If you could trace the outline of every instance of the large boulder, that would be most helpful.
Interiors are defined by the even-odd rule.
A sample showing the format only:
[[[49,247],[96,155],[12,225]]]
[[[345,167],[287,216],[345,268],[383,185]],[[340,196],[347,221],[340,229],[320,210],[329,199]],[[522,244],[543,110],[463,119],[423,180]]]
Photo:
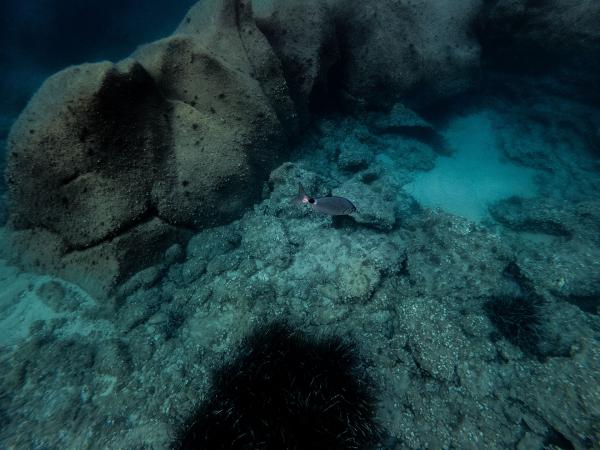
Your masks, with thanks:
[[[138,49],[130,58],[118,63],[102,62],[69,68],[47,79],[15,123],[8,138],[6,179],[9,191],[11,246],[6,254],[26,268],[55,273],[87,287],[100,295],[108,294],[132,273],[156,262],[172,244],[187,239],[191,232],[235,219],[258,198],[270,171],[284,160],[285,150],[310,119],[312,110],[333,98],[355,106],[384,109],[397,105],[392,120],[374,122],[382,133],[399,128],[431,137],[431,127],[408,109],[423,107],[472,89],[478,82],[480,47],[473,32],[478,23],[487,43],[507,36],[507,42],[533,43],[525,48],[536,49],[546,36],[562,55],[580,49],[585,58],[598,52],[598,5],[576,6],[573,0],[534,2],[519,0],[395,1],[299,0],[202,0],[192,7],[173,35]],[[343,170],[358,170],[370,161],[360,159],[348,147],[337,158]],[[532,24],[511,37],[509,25],[524,20]],[[561,8],[572,7],[561,23]]]
[[[71,67],[49,78],[35,95],[12,128],[8,142],[8,163],[6,175],[10,196],[12,243],[8,255],[29,269],[59,274],[84,286],[100,296],[110,294],[119,283],[135,271],[159,260],[169,245],[187,238],[190,230],[226,222],[240,215],[259,195],[262,181],[279,161],[287,139],[298,133],[297,115],[277,57],[255,25],[249,3],[241,0],[199,2],[190,12],[174,36],[139,49],[133,57],[116,64],[105,62]]]
[[[401,100],[413,107],[425,107],[436,101],[454,96],[474,87],[478,79],[480,48],[471,30],[481,10],[481,0],[460,0],[449,2],[441,2],[437,0],[421,0],[414,2],[400,2],[396,0],[363,1],[345,0],[328,0],[335,15],[338,38],[342,43],[342,59],[334,78],[349,99],[369,107],[391,106]]]
[[[100,296],[148,261],[156,261],[168,245],[185,237],[186,230],[174,227],[168,217],[160,217],[156,197],[157,188],[163,182],[175,134],[172,125],[176,107],[164,97],[148,73],[135,61],[127,60],[117,65],[106,62],[69,68],[48,79],[32,99],[11,130],[8,147],[7,183],[9,187],[11,242],[7,256],[19,259],[19,263],[27,269],[55,273],[77,282]]]
[[[142,47],[132,55],[151,75],[164,94],[177,105],[173,125],[173,177],[166,177],[157,196],[157,209],[173,223],[200,228],[225,222],[237,216],[258,197],[264,179],[275,165],[279,163],[288,138],[293,138],[298,132],[297,114],[289,95],[279,62],[266,40],[255,26],[249,4],[242,1],[211,1],[200,2],[191,9],[173,36]]]
[[[591,55],[598,55],[600,51],[600,3],[594,0],[546,0],[542,1],[520,0],[497,0],[491,3],[484,19],[481,37],[482,41],[492,43],[496,46],[497,55],[512,57],[513,62],[520,58],[535,56],[538,61],[545,56],[556,62],[561,62],[559,58],[576,59],[583,63]],[[530,60],[522,63],[531,64]]]
[[[305,0],[301,1],[279,0],[254,0],[253,4],[256,16],[257,25],[266,37],[281,61],[290,92],[303,123],[309,120],[311,103],[319,102],[321,98],[329,96],[328,78],[334,64],[340,62],[340,44],[337,40],[335,22],[331,10],[325,0]]]
[[[164,98],[147,72],[136,62],[129,60],[117,65],[106,62],[69,68],[49,78],[32,99],[13,127],[9,136],[7,178],[9,187],[12,224],[17,228],[43,228],[60,235],[69,249],[80,249],[92,246],[152,216],[152,189],[161,176],[160,171],[171,146],[172,105]]]
[[[546,0],[542,1],[520,0],[496,0],[488,4],[488,9],[482,17],[478,35],[483,47],[483,61],[486,66],[506,73],[536,75],[535,85],[543,84],[546,89],[571,97],[576,96],[587,101],[592,100],[600,102],[600,2],[593,0]]]
[[[291,93],[301,114],[310,106],[324,107],[323,101],[333,99],[346,105],[386,108],[402,100],[414,107],[423,107],[464,92],[476,84],[479,73],[479,45],[471,31],[481,11],[481,0],[464,0],[449,2],[441,2],[434,0],[419,0],[415,2],[400,2],[395,0],[362,1],[346,0],[255,0],[258,24],[282,62]]]
[[[175,36],[186,35],[190,36],[205,49],[203,53],[204,57],[208,54],[217,58],[227,69],[229,75],[245,76],[246,79],[242,85],[254,83],[248,90],[256,91],[252,96],[259,97],[262,93],[262,98],[259,103],[266,102],[288,135],[292,136],[298,131],[297,114],[293,103],[290,98],[281,63],[273,49],[256,25],[251,0],[204,0],[193,6],[175,32]],[[249,99],[247,92],[241,92],[239,98],[230,98],[227,103],[239,113],[260,115],[264,106],[251,106],[250,114],[245,110],[249,107],[243,103]],[[214,95],[211,89],[218,86],[204,84],[204,80],[195,80],[196,89],[199,96],[202,91]],[[221,74],[212,64],[208,64],[202,71],[220,81]],[[177,74],[187,61],[176,57],[171,67],[171,74]],[[273,125],[268,122],[254,122],[248,126],[254,128],[261,125]],[[200,74],[188,69],[188,75],[193,78]],[[196,68],[194,61],[195,55],[190,62],[192,69]],[[210,70],[217,70],[213,75]],[[160,69],[169,71],[168,67]],[[269,129],[263,131],[274,133]]]

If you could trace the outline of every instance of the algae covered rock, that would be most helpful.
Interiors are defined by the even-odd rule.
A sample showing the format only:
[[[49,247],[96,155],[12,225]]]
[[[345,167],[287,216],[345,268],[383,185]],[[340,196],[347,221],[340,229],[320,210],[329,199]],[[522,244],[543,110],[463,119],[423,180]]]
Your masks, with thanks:
[[[367,169],[375,157],[373,148],[369,143],[363,142],[354,135],[348,135],[340,144],[336,151],[338,153],[337,160],[338,165],[342,170],[350,172],[356,172],[365,169]]]
[[[371,122],[371,127],[376,131],[382,133],[398,133],[407,132],[413,129],[433,130],[433,126],[415,112],[401,103],[397,103],[392,108],[389,114],[385,115],[376,115]]]
[[[158,68],[167,75],[167,81],[178,94],[189,95],[198,94],[201,101],[192,106],[204,105],[212,113],[209,102],[210,97],[222,100],[218,106],[225,107],[239,115],[254,114],[256,119],[263,119],[263,115],[275,115],[288,135],[292,136],[298,128],[296,108],[290,97],[281,62],[265,37],[256,25],[251,1],[247,0],[210,0],[196,3],[190,10],[179,27],[174,33],[174,37],[188,36],[203,48],[194,55],[179,54],[170,47],[166,63]],[[271,129],[264,126],[273,125],[272,121],[258,122],[249,124],[234,115],[230,118],[239,122],[236,127],[245,126],[262,127],[258,130],[268,133],[278,132],[277,127]],[[240,90],[232,92],[226,102],[222,89],[227,87],[235,88],[236,84]],[[192,83],[191,89],[187,90],[180,83]],[[188,61],[188,55],[191,68],[181,63]],[[246,103],[254,102],[247,111]],[[270,109],[270,114],[263,109]]]
[[[390,106],[402,99],[413,106],[424,106],[434,101],[464,92],[475,85],[479,68],[480,48],[471,31],[481,9],[481,2],[477,0],[465,0],[450,2],[440,2],[433,0],[423,0],[415,2],[399,2],[392,0],[361,2],[346,0],[331,0],[339,38],[343,46],[345,59],[338,69],[336,77],[346,99],[369,106]]]
[[[349,0],[261,0],[256,2],[257,23],[281,60],[291,93],[300,113],[306,110],[306,106],[327,109],[340,100],[345,104],[380,108],[391,106],[402,99],[415,106],[421,106],[462,93],[476,85],[479,69],[480,47],[472,32],[482,8],[480,0],[464,0],[448,3],[425,0],[410,3],[391,0],[358,2]]]
[[[300,1],[280,0],[255,0],[253,4],[256,12],[257,25],[269,41],[281,62],[290,91],[291,98],[293,99],[302,121],[308,121],[311,103],[321,101],[317,98],[327,93],[329,73],[333,66],[340,61],[340,44],[337,40],[336,29],[332,11],[325,0],[304,0]]]
[[[171,244],[187,240],[192,232],[240,218],[260,197],[270,172],[284,161],[291,144],[309,122],[313,112],[349,105],[392,111],[361,128],[374,128],[383,142],[398,133],[443,150],[433,127],[412,111],[472,89],[478,82],[480,50],[472,30],[478,18],[486,16],[485,24],[497,24],[500,31],[514,11],[500,3],[483,11],[481,0],[462,0],[449,4],[426,0],[409,3],[390,0],[355,2],[344,0],[206,0],[195,4],[172,35],[139,48],[130,58],[118,63],[103,62],[66,68],[46,81],[14,124],[7,142],[6,180],[9,192],[9,227],[13,234],[10,257],[30,269],[58,274],[83,285],[96,276],[98,284],[92,291],[107,294],[134,272],[157,262]],[[555,41],[567,32],[566,47],[593,53],[598,35],[592,25],[597,9],[583,23],[583,39],[571,38],[581,10],[574,8],[563,34],[557,29],[553,5],[563,4],[559,0],[532,9],[544,12],[540,18]],[[375,152],[361,151],[358,146],[375,148],[374,142],[362,142],[358,130],[333,158],[346,173],[373,170]],[[370,193],[378,187],[363,188],[362,198],[374,197],[358,220],[384,230],[393,229],[397,215],[386,202],[394,202],[393,196]],[[328,194],[318,190],[337,183],[321,179],[314,173],[304,173],[314,196]],[[278,210],[277,216],[306,214],[276,200],[277,192],[269,206]],[[363,181],[374,177],[358,173]]]
[[[136,271],[157,261],[171,244],[187,239],[190,230],[224,223],[238,216],[259,197],[261,181],[278,161],[288,139],[297,133],[297,116],[277,57],[254,23],[249,2],[231,0],[224,2],[202,2],[192,9],[174,36],[140,48],[133,57],[116,64],[105,62],[71,67],[46,80],[12,128],[8,143],[9,158],[6,175],[10,197],[10,227],[14,231],[12,248],[24,267],[56,273],[88,287],[99,295],[109,294],[116,285]]]
[[[170,144],[170,106],[146,71],[134,61],[129,60],[117,65],[106,63],[91,64],[68,69],[50,78],[33,98],[12,129],[9,138],[9,154],[7,180],[9,187],[12,224],[17,229],[40,227],[60,235],[68,249],[82,249],[99,243],[154,216],[152,212],[151,192],[161,169],[161,164]]]
[[[486,50],[488,64],[505,72],[541,75],[536,77],[536,86],[543,85],[548,90],[567,97],[579,98],[585,101],[600,101],[600,25],[600,3],[595,1],[563,0],[532,1],[524,0],[501,0],[493,3],[482,21],[480,37],[482,44]]]
[[[525,0],[501,0],[496,2],[485,17],[487,29],[486,39],[492,40],[500,46],[496,50],[507,56],[505,52],[510,48],[513,56],[518,58],[533,51],[544,53],[538,56],[554,55],[560,58],[571,57],[582,62],[592,63],[595,61],[585,60],[591,55],[598,55],[600,40],[600,5],[596,2],[572,0],[551,0],[536,2],[529,2]]]
[[[352,180],[342,185],[339,189],[335,191],[335,195],[342,195],[352,199],[358,209],[352,216],[356,222],[381,230],[386,231],[392,230],[396,222],[396,206],[395,197],[390,190],[387,192],[383,192],[363,183]]]
[[[513,231],[525,241],[520,244],[526,246],[528,239],[538,239],[527,245],[534,247],[533,256],[520,261],[524,273],[533,279],[538,286],[542,286],[558,298],[576,306],[581,310],[591,314],[598,314],[600,302],[600,254],[598,247],[600,232],[600,206],[597,200],[584,201],[573,204],[569,202],[557,202],[550,199],[541,200],[512,198],[493,204],[490,208],[493,217],[505,227]],[[557,264],[548,265],[547,260],[541,256],[544,250],[550,252]]]

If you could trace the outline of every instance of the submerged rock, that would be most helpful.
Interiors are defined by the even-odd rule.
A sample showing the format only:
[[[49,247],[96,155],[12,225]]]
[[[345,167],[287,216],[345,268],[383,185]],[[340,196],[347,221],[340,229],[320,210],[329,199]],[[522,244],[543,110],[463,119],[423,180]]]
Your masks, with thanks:
[[[375,120],[374,127],[382,134],[399,130],[439,151],[444,150],[431,126],[403,105],[418,109],[469,90],[478,84],[480,48],[472,29],[482,17],[501,31],[515,17],[523,17],[519,2],[501,2],[484,10],[481,0],[460,0],[450,4],[429,0],[400,3],[394,0],[358,2],[345,0],[256,0],[254,14],[250,0],[205,0],[192,7],[173,35],[138,49],[130,58],[116,64],[105,62],[71,67],[47,79],[13,126],[8,141],[7,181],[10,207],[11,258],[27,269],[55,273],[85,286],[100,296],[108,295],[131,274],[160,260],[169,246],[186,241],[192,231],[229,222],[241,216],[260,196],[270,172],[282,162],[290,145],[308,122],[313,111],[330,110],[345,105],[381,110],[396,105],[389,117]],[[587,55],[593,54],[599,33],[591,25],[599,8],[591,7],[589,18],[578,8],[568,17],[566,31],[558,26],[556,5],[570,4],[570,0],[556,1],[530,8],[541,12],[540,27],[528,36],[539,41],[538,31],[550,30],[553,43],[566,36],[562,50],[585,49]],[[357,151],[350,145],[334,157],[343,171],[371,171],[362,178],[368,184],[374,182],[373,153]],[[394,227],[395,215],[387,203],[393,197],[378,195],[357,219],[386,231]],[[277,215],[307,214],[275,200],[265,207],[278,209]],[[314,195],[327,184],[316,173],[304,173]],[[577,40],[578,20],[583,18],[583,39]]]
[[[257,25],[264,34],[280,60],[291,96],[303,123],[309,120],[311,103],[318,103],[323,99],[317,98],[329,94],[328,77],[333,65],[340,62],[340,44],[337,39],[335,25],[330,7],[325,0],[262,0],[253,2]]]
[[[371,122],[371,126],[375,131],[385,133],[406,131],[412,129],[423,129],[433,131],[433,126],[415,112],[401,103],[396,103],[388,114],[380,114],[374,117]]]
[[[345,104],[387,107],[407,97],[412,105],[423,106],[437,100],[461,93],[473,86],[476,81],[479,64],[479,46],[471,31],[481,7],[480,0],[462,0],[449,5],[429,0],[400,4],[392,0],[359,2],[344,0],[262,0],[257,2],[258,24],[281,59],[292,94],[300,111],[304,111],[308,99],[309,106],[327,109],[340,101]]]
[[[350,135],[341,142],[338,149],[337,149],[339,153],[337,159],[338,166],[343,170],[350,172],[356,172],[365,169],[367,169],[374,158],[374,148],[368,143],[362,142],[354,136]]]
[[[486,64],[505,72],[535,74],[535,82],[538,87],[542,83],[547,89],[569,96],[576,96],[586,101],[592,100],[600,101],[600,78],[598,74],[600,64],[600,3],[592,1],[583,2],[576,0],[549,0],[532,2],[528,0],[501,0],[494,2],[482,19],[479,30]],[[547,77],[552,72],[557,78]]]
[[[450,3],[427,0],[400,3],[393,0],[386,0],[358,2],[350,0],[330,0],[335,15],[338,34],[342,43],[344,60],[339,66],[334,79],[341,87],[341,92],[348,100],[370,106],[390,106],[401,100],[413,106],[424,106],[434,101],[464,92],[475,84],[479,67],[480,48],[471,31],[481,7],[480,0],[463,0]]]
[[[562,209],[556,208],[556,205],[547,203],[540,202],[536,200],[528,200],[517,197],[511,197],[511,198],[497,202],[490,206],[489,210],[493,218],[507,227],[517,231],[540,233],[568,238],[572,238],[573,228],[567,215],[562,214]]]
[[[151,193],[160,176],[161,165],[171,141],[170,122],[170,106],[146,71],[136,62],[129,60],[118,65],[99,63],[70,68],[48,79],[16,122],[9,137],[9,157],[7,170],[10,198],[12,225],[17,229],[43,228],[60,237],[69,250],[89,248],[157,216],[152,207]]]
[[[358,209],[352,216],[356,222],[384,231],[388,231],[393,229],[396,222],[396,209],[400,205],[396,203],[395,195],[390,190],[382,193],[380,189],[374,190],[371,186],[352,180],[343,185],[336,191],[336,195],[343,195],[352,199]]]
[[[517,57],[532,51],[538,51],[562,57],[571,56],[583,61],[587,55],[598,54],[600,39],[600,29],[598,25],[600,18],[600,5],[595,2],[582,2],[575,0],[551,0],[532,2],[525,0],[501,0],[496,2],[485,18],[488,29],[487,39],[501,37],[508,39],[498,50],[505,51],[511,46],[513,55]],[[581,52],[573,55],[568,55],[575,47]],[[512,47],[517,42],[521,47]]]
[[[104,296],[131,273],[158,260],[172,243],[187,239],[189,228],[200,228],[225,222],[241,214],[259,195],[261,181],[278,160],[287,137],[296,134],[297,117],[277,57],[256,26],[248,3],[240,1],[202,2],[192,9],[174,36],[141,48],[133,57],[116,65],[106,62],[68,68],[47,80],[21,115],[10,133],[7,181],[9,185],[13,239],[21,265],[29,269],[53,272],[84,285],[98,285],[91,291]]]
[[[431,147],[437,152],[443,154],[449,154],[450,150],[448,149],[444,139],[437,131],[432,124],[425,120],[415,112],[401,103],[396,103],[388,113],[377,113],[370,116],[369,125],[374,132],[385,137],[396,135],[402,136],[407,139],[413,139]]]
[[[494,218],[508,228],[516,232],[516,237],[521,239],[521,246],[531,246],[535,248],[531,256],[524,258],[520,263],[524,271],[541,286],[558,298],[569,303],[590,314],[598,314],[600,310],[600,276],[600,252],[597,247],[600,242],[600,208],[597,201],[583,201],[576,204],[554,202],[550,200],[540,201],[516,199],[509,199],[493,205],[490,210]],[[543,256],[544,250],[552,253],[553,264],[548,264],[548,258]]]

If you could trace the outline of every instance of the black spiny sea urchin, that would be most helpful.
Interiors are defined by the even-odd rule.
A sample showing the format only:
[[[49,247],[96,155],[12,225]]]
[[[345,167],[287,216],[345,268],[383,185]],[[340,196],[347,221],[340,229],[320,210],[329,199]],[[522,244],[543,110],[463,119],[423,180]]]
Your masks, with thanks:
[[[542,315],[543,317],[542,307],[544,302],[542,297],[533,293],[529,293],[525,295],[516,295],[494,296],[488,299],[484,306],[485,311],[487,316],[502,336],[514,345],[520,348],[524,353],[539,357],[544,356],[540,348],[540,341],[542,330]]]
[[[372,447],[379,436],[379,429],[374,420],[375,404],[368,381],[361,373],[353,345],[336,337],[317,340],[290,328],[287,324],[277,323],[259,329],[246,338],[234,360],[214,372],[212,390],[208,399],[194,414],[177,440],[176,449],[367,449]]]

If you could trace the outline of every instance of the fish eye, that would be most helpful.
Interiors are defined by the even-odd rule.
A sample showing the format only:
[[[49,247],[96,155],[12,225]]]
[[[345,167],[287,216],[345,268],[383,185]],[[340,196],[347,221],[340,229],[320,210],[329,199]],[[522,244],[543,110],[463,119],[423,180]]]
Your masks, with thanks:
[[[315,203],[315,199],[313,198],[309,198],[308,201],[309,203],[313,204]]]

